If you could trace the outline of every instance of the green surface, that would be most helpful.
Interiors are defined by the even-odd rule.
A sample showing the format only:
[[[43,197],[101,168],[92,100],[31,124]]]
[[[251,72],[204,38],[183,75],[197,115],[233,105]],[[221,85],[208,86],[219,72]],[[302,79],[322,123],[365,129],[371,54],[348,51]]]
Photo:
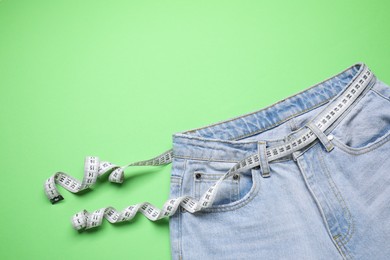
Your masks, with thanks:
[[[0,259],[116,259],[170,259],[168,221],[161,221],[156,224],[139,215],[130,223],[111,225],[106,220],[98,230],[79,234],[71,228],[70,216],[83,209],[93,210],[110,205],[120,209],[131,204],[148,201],[160,207],[168,197],[170,166],[127,169],[125,183],[121,185],[110,184],[105,177],[90,191],[82,195],[75,195],[59,188],[66,200],[52,206],[43,194],[43,181],[57,171],[63,171],[82,179],[84,156],[93,155],[120,165],[133,161],[147,159],[171,148],[171,137],[173,133],[205,125],[257,110],[298,92],[339,72],[356,62],[364,61],[381,80],[390,83],[390,1],[384,1],[257,1],[49,1],[19,1],[1,0],[0,5],[0,151],[2,177],[1,186]]]

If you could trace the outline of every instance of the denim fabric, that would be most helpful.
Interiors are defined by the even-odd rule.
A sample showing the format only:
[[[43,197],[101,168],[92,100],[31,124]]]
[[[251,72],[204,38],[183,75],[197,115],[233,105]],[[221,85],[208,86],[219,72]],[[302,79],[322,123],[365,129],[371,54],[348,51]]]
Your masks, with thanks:
[[[212,206],[194,214],[179,209],[169,220],[172,259],[388,259],[390,255],[390,162],[390,87],[374,76],[358,99],[323,133],[327,140],[317,140],[306,147],[287,156],[267,163],[268,168],[255,167],[230,177],[224,181]],[[282,144],[299,135],[311,120],[334,101],[366,65],[362,63],[357,63],[341,72],[295,95],[264,109],[204,127],[173,134],[173,162],[171,175],[170,198],[186,195],[199,199],[202,194],[237,162],[250,155],[264,152],[264,147]],[[264,169],[269,169],[269,177],[262,175]]]

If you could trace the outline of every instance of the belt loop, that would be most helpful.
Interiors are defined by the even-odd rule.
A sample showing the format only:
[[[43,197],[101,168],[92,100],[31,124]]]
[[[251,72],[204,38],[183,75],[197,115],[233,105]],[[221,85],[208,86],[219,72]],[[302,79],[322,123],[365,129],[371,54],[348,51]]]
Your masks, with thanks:
[[[332,143],[330,142],[330,138],[327,137],[314,123],[315,122],[311,122],[307,124],[307,127],[312,130],[312,131],[323,145],[326,148],[327,152],[330,152],[334,147]]]
[[[258,144],[258,153],[260,161],[259,160],[261,171],[262,178],[263,177],[270,177],[270,170],[268,162],[268,160],[266,152],[266,142],[264,141],[259,141]]]

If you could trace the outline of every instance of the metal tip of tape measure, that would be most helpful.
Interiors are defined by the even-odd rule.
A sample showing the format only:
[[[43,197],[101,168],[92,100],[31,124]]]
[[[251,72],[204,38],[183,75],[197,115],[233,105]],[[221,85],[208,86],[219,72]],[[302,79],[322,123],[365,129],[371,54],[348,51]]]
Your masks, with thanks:
[[[57,203],[62,200],[64,200],[64,198],[60,195],[59,195],[51,199],[50,200],[50,201],[52,204],[53,205]]]

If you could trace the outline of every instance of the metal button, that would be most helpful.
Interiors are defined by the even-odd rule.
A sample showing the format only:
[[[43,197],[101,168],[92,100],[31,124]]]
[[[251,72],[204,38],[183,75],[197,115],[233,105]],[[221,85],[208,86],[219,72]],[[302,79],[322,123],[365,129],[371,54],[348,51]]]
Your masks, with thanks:
[[[239,176],[240,175],[236,174],[234,176],[233,174],[233,179],[236,180],[238,180]]]
[[[201,174],[200,173],[196,173],[195,177],[196,179],[200,179],[201,178]]]
[[[329,134],[327,137],[328,140],[331,140],[335,137],[331,134]]]

